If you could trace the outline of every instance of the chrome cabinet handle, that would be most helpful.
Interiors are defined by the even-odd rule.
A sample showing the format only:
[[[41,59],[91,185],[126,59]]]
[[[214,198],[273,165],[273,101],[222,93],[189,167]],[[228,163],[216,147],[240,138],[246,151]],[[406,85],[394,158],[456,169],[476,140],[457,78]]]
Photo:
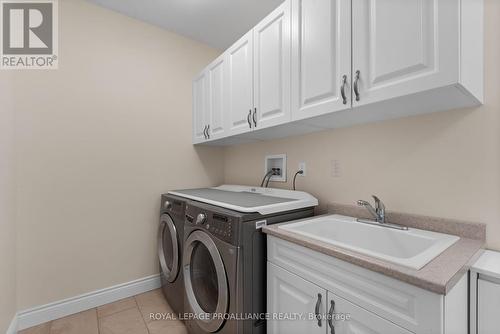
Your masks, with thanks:
[[[345,92],[345,88],[347,84],[347,76],[345,75],[344,74],[342,78],[341,89],[341,95],[343,100],[343,104],[347,104],[347,98]]]
[[[250,118],[252,114],[252,110],[250,109],[247,117],[247,121],[249,125],[249,128],[252,128],[252,124]]]
[[[321,300],[322,300],[322,296],[319,292],[318,294],[317,301],[315,308],[315,315],[318,322],[318,326],[321,327],[322,325],[320,310]]]
[[[358,83],[360,78],[360,72],[358,69],[355,74],[355,78],[353,86],[354,92],[356,97],[356,101],[359,101],[360,99],[359,91],[358,87]]]
[[[252,117],[254,125],[254,127],[257,127],[257,120],[256,118],[257,108],[254,108],[254,112]]]
[[[331,300],[331,305],[328,316],[328,323],[330,327],[331,331],[330,332],[331,334],[335,334],[335,330],[333,318],[335,310],[335,301],[333,300]]]
[[[206,130],[207,132],[207,126],[205,125],[203,132],[204,138],[207,139],[207,135]]]
[[[210,131],[209,133],[210,129],[210,125],[207,125],[207,139],[210,139]]]

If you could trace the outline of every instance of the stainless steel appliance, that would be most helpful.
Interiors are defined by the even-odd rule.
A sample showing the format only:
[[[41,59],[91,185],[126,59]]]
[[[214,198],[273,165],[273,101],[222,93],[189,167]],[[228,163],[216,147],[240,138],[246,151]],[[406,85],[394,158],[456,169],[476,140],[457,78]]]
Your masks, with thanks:
[[[238,188],[229,189],[217,189],[212,188],[200,190],[176,191],[181,197],[184,191],[192,197],[198,196],[199,201],[188,201],[186,205],[184,232],[184,244],[182,269],[185,283],[185,312],[195,316],[185,322],[191,334],[213,333],[254,334],[266,332],[265,314],[266,308],[266,238],[259,228],[265,225],[313,216],[313,209],[317,202],[312,196],[304,193],[299,194],[288,191],[267,190],[266,195],[261,188],[253,188],[254,192]],[[294,196],[308,199],[303,202],[305,206],[283,211],[279,204],[293,201]],[[232,206],[238,205],[247,212],[236,211],[219,205]],[[255,211],[256,206],[266,214]],[[206,204],[216,201],[221,205]],[[275,206],[271,211],[268,206]]]
[[[182,254],[184,234],[184,227],[186,200],[180,197],[167,194],[161,195],[161,207],[160,222],[158,234],[158,254],[160,265],[162,288],[165,297],[175,313],[182,313],[184,310],[184,285],[183,274],[181,269],[182,261]]]

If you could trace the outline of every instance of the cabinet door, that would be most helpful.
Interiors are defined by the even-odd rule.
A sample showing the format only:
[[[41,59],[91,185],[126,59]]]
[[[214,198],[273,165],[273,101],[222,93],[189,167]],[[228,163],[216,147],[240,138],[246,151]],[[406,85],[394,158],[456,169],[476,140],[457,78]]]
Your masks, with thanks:
[[[291,74],[290,62],[291,38],[290,1],[285,1],[282,5],[277,8],[254,28],[254,106],[256,114],[256,121],[253,125],[257,128],[263,128],[284,123],[289,122],[291,117],[290,108],[290,72]]]
[[[458,39],[459,0],[407,0],[403,1],[387,0],[352,0],[352,15],[353,71],[352,75],[353,85],[353,106],[362,105],[407,95],[455,83],[458,79],[459,46]]]
[[[209,85],[208,123],[208,129],[207,131],[211,139],[222,138],[226,133],[226,129],[225,118],[227,114],[227,96],[226,87],[224,84],[225,78],[224,74],[225,68],[224,56],[221,56],[210,64],[207,70]]]
[[[323,317],[326,311],[325,300],[327,291],[323,289],[269,262],[268,261],[267,282],[267,306],[270,317],[267,323],[267,333],[308,334],[325,334],[327,325],[323,318],[320,325],[315,317],[316,311]],[[278,319],[279,316],[288,317],[288,319]]]
[[[292,0],[292,98],[291,102],[292,112],[292,119],[297,120],[346,109],[351,108],[351,90],[350,86],[351,70],[351,2],[344,0]],[[345,100],[342,96],[341,91],[344,87]]]
[[[343,334],[412,334],[411,332],[360,307],[328,291],[328,313],[326,317],[328,325],[328,333]]]
[[[499,334],[498,318],[500,307],[500,282],[492,282],[481,278],[477,280],[478,284],[477,293],[477,333],[484,334]]]
[[[208,81],[206,72],[204,71],[196,77],[193,81],[193,143],[198,143],[206,140],[205,137],[205,129],[208,124]]]
[[[228,94],[228,130],[230,135],[233,135],[250,131],[252,127],[250,122],[253,111],[253,46],[252,31],[250,31],[233,45],[226,51],[227,73],[226,85]]]

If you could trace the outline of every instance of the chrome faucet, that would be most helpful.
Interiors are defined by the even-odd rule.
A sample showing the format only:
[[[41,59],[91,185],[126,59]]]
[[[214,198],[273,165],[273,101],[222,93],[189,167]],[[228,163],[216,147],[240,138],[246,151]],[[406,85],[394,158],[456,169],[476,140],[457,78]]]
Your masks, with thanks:
[[[360,206],[364,207],[371,213],[375,220],[376,221],[382,224],[386,224],[385,211],[385,206],[381,200],[376,196],[372,195],[375,201],[375,209],[369,202],[362,200],[358,200],[357,202],[358,206]]]
[[[375,201],[375,208],[369,202],[362,200],[357,201],[358,206],[365,207],[371,214],[374,218],[374,220],[358,219],[356,220],[359,222],[371,224],[376,224],[382,226],[403,230],[408,230],[408,227],[400,225],[388,223],[386,220],[386,209],[384,204],[376,195],[372,195]]]

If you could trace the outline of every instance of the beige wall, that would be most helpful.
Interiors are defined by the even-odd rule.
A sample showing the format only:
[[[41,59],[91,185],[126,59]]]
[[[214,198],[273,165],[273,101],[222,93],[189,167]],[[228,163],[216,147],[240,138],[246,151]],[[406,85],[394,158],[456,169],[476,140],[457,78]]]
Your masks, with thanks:
[[[160,29],[82,1],[60,0],[60,55],[59,69],[54,71],[19,71],[15,73],[15,88],[17,163],[17,199],[18,306],[20,310],[158,273],[155,251],[160,194],[174,188],[215,185],[223,180],[222,150],[203,148],[194,149],[191,143],[191,81],[195,74],[218,55],[218,51]]]
[[[14,195],[15,192],[14,175],[13,114],[11,95],[11,90],[10,73],[4,72],[0,74],[0,333],[5,333],[16,311],[16,284],[15,277],[16,273],[15,258],[15,243],[16,237],[14,219],[15,214]]]
[[[323,206],[330,201],[350,203],[376,192],[392,210],[488,222],[488,241],[491,248],[500,249],[500,66],[500,43],[495,34],[500,28],[500,4],[487,0],[486,39],[486,101],[483,107],[404,119],[225,149],[193,148],[191,144],[191,78],[219,52],[176,35],[81,1],[60,0],[60,70],[13,72],[13,100],[15,108],[17,183],[12,183],[12,148],[7,119],[12,116],[0,109],[0,259],[0,331],[8,324],[15,309],[15,230],[12,210],[16,206],[17,246],[17,298],[19,310],[51,302],[156,273],[155,241],[160,193],[176,188],[214,185],[224,181],[229,183],[258,184],[262,176],[264,154],[288,153],[289,180],[299,161],[307,161],[308,175],[297,182],[298,187],[317,196]],[[340,176],[331,177],[331,160],[340,161]],[[0,74],[0,83],[5,83],[7,74]],[[14,186],[17,206],[11,199]]]
[[[486,25],[485,30],[485,105],[479,108],[453,111],[328,131],[286,139],[227,148],[225,155],[225,183],[259,184],[263,173],[263,161],[266,154],[286,153],[288,157],[288,176],[290,180],[296,170],[299,161],[307,162],[307,176],[297,180],[298,189],[307,191],[317,196],[323,206],[330,201],[352,204],[358,199],[368,199],[372,193],[380,196],[391,210],[484,222],[488,224],[488,246],[500,250],[500,44],[498,36],[500,29],[500,2],[496,0],[485,0]],[[331,160],[339,160],[339,177],[332,177]],[[291,181],[287,184],[274,183],[273,186],[290,187]]]

